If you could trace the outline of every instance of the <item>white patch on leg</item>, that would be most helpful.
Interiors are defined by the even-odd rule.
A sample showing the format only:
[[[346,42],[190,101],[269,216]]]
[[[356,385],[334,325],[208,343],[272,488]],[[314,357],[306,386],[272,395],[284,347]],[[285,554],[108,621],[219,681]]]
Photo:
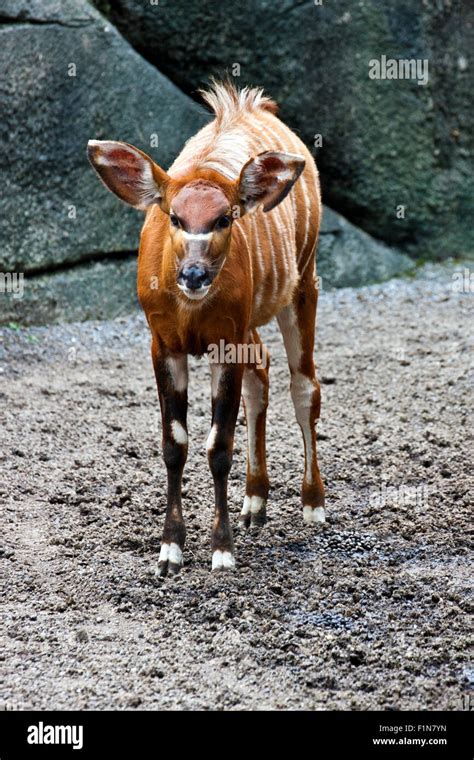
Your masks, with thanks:
[[[174,564],[181,565],[183,560],[183,554],[181,549],[178,544],[174,543],[169,544],[164,542],[161,546],[159,558],[159,563],[168,561]]]
[[[244,498],[244,503],[241,511],[241,515],[245,516],[249,514],[257,514],[264,508],[265,504],[265,500],[261,497],[255,495],[251,496],[246,495]]]
[[[235,559],[231,552],[227,551],[215,550],[212,557],[212,570],[223,569],[233,569],[235,566]]]
[[[168,560],[175,564],[181,565],[183,560],[183,554],[181,549],[178,544],[172,542],[169,546],[169,553]]]
[[[282,310],[277,316],[278,323],[281,330],[290,367],[294,370],[297,370],[300,364],[302,354],[301,341],[298,324],[297,315],[293,305],[289,305]]]
[[[325,511],[323,507],[318,507],[314,508],[310,506],[304,506],[303,511],[303,519],[305,523],[310,524],[321,523],[325,523]]]
[[[241,511],[241,515],[244,516],[248,515],[251,511],[251,497],[245,495],[244,499],[244,503]]]
[[[212,397],[215,398],[217,397],[221,380],[221,378],[223,373],[223,369],[221,365],[213,363],[211,366],[211,389]]]
[[[184,355],[176,358],[170,357],[166,359],[166,364],[171,377],[174,390],[180,393],[186,391],[188,384],[188,379],[187,356]]]
[[[311,415],[311,411],[315,389],[313,381],[308,377],[296,371],[292,379],[291,388],[291,393],[297,420],[301,428],[303,434],[305,449],[305,479],[308,484],[312,484],[312,464],[314,452],[312,442],[312,432],[310,423]]]
[[[214,424],[211,429],[209,435],[207,439],[206,448],[207,452],[211,452],[214,448],[217,435],[218,429],[216,424]]]
[[[265,408],[264,395],[265,388],[262,382],[259,378],[255,370],[247,369],[244,370],[242,389],[242,396],[244,400],[247,422],[248,459],[250,472],[255,473],[257,469],[257,440],[256,429],[257,419],[259,415]]]
[[[185,445],[188,443],[188,437],[186,431],[182,425],[177,420],[173,420],[171,424],[171,428],[172,434],[175,440],[178,444]]]

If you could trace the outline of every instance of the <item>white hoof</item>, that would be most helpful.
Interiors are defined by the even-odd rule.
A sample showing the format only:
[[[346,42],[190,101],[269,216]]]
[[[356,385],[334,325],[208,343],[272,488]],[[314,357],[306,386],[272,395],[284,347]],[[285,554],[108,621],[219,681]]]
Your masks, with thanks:
[[[243,505],[238,522],[246,527],[253,526],[260,526],[264,524],[266,520],[266,502],[264,498],[255,495],[251,496],[245,495]]]
[[[244,503],[241,512],[241,516],[244,517],[250,514],[257,514],[263,510],[265,506],[265,501],[262,497],[256,496],[250,496],[246,495],[244,498]]]
[[[325,515],[325,511],[323,507],[318,507],[314,508],[310,506],[304,506],[303,511],[303,519],[306,524],[325,523],[326,520]]]
[[[160,576],[164,576],[168,574],[176,574],[181,569],[183,562],[183,554],[181,549],[177,543],[163,543],[161,546],[156,575]]]
[[[229,569],[235,568],[235,559],[231,552],[227,551],[215,550],[212,557],[212,570]]]

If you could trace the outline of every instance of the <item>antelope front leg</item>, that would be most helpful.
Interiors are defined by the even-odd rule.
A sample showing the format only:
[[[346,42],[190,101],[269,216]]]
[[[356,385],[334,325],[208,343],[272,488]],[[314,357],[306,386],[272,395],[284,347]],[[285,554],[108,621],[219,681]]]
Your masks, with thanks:
[[[231,469],[235,426],[240,403],[243,368],[241,364],[212,364],[212,425],[207,444],[208,460],[214,482],[215,500],[215,516],[212,533],[212,569],[215,570],[235,567],[235,563],[232,533],[229,519],[227,498],[228,476]]]
[[[261,526],[266,522],[266,502],[268,497],[269,485],[266,463],[265,429],[269,390],[269,353],[255,330],[253,336],[255,344],[261,346],[261,363],[250,364],[245,366],[243,375],[242,394],[247,425],[247,466],[246,493],[243,506],[239,520],[239,524],[244,527]]]
[[[182,475],[187,456],[188,442],[186,418],[187,414],[187,355],[170,356],[161,351],[156,342],[152,343],[152,355],[159,396],[162,418],[162,440],[163,456],[167,471],[167,508],[157,571],[157,575],[175,574],[181,570],[186,531],[182,513],[181,496]]]

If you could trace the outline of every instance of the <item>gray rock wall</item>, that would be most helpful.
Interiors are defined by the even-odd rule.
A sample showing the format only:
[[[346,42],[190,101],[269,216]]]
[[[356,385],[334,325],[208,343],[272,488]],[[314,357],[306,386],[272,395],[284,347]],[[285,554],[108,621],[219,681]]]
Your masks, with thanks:
[[[207,115],[164,76],[134,51],[109,22],[83,0],[71,2],[10,2],[2,6],[0,33],[0,133],[2,176],[2,195],[0,201],[0,270],[31,272],[46,271],[65,263],[79,262],[88,257],[136,249],[141,220],[140,215],[119,202],[101,186],[86,159],[86,145],[89,138],[122,139],[152,153],[163,164],[171,162],[185,140],[205,122]],[[159,147],[151,148],[149,143],[157,138]]]
[[[391,244],[401,245],[417,256],[467,255],[474,252],[474,163],[474,99],[474,3],[463,0],[362,0],[324,0],[320,6],[312,0],[242,0],[236,3],[207,0],[204,8],[201,0],[160,0],[157,6],[137,0],[96,0],[137,49],[186,92],[191,93],[211,76],[240,67],[239,83],[263,84],[282,105],[282,115],[312,144],[317,133],[322,135],[324,147],[316,151],[322,175],[324,200],[374,236]],[[428,84],[419,85],[417,80],[369,78],[369,61],[383,57],[427,61]]]
[[[327,208],[320,242],[318,271],[325,287],[357,285],[395,275],[413,265],[405,253],[423,257],[467,256],[473,251],[472,92],[473,6],[456,0],[420,3],[365,0],[359,3],[338,0],[318,6],[313,2],[246,0],[232,4],[209,0],[204,7],[195,0],[159,0],[158,6],[136,0],[96,0],[100,10],[85,0],[3,0],[0,10],[0,259],[0,285],[0,322],[30,323],[121,315],[136,305],[134,277],[141,215],[122,204],[101,186],[86,160],[85,147],[89,137],[128,140],[149,153],[163,166],[169,165],[184,143],[209,117],[193,98],[211,75],[240,73],[236,84],[262,84],[281,104],[281,116],[312,145],[316,134],[322,134],[323,148],[313,147],[322,173],[323,199],[364,230]],[[430,76],[426,87],[408,80],[372,80],[368,75],[368,60],[383,55],[428,58]],[[7,288],[8,274],[24,276],[22,298]],[[397,218],[396,207],[405,206],[405,218]]]

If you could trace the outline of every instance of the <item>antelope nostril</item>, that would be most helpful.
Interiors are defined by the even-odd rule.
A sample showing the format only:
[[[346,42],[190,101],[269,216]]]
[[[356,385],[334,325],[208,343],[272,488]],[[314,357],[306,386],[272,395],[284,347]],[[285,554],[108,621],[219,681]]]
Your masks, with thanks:
[[[209,283],[209,277],[207,269],[199,265],[193,264],[182,269],[178,278],[181,283],[191,290],[195,290]]]

